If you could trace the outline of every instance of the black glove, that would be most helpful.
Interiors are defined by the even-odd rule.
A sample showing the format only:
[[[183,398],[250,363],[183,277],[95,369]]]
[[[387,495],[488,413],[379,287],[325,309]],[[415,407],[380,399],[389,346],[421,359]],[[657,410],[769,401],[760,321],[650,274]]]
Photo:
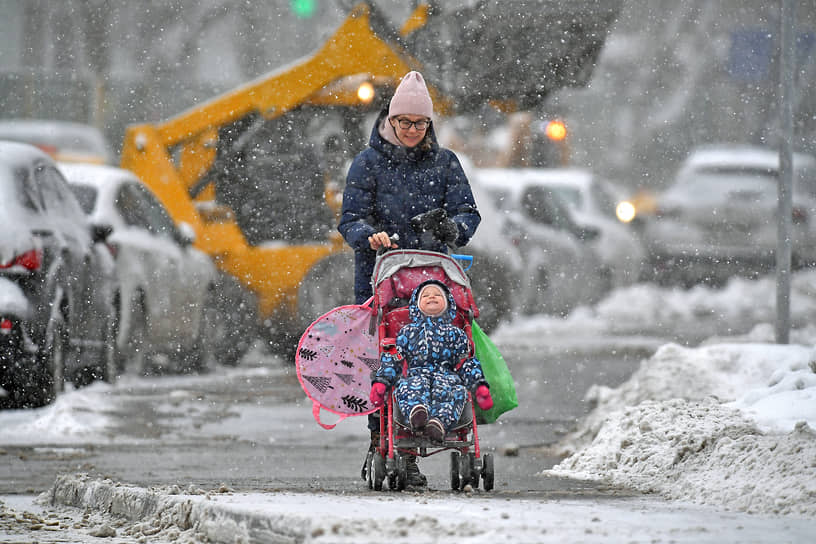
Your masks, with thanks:
[[[447,218],[447,214],[443,208],[437,208],[415,216],[411,218],[410,223],[412,228],[418,233],[429,232],[434,232],[438,224]]]
[[[458,239],[459,233],[458,227],[454,221],[448,218],[447,214],[443,208],[437,208],[427,212],[414,216],[410,222],[413,229],[420,234],[425,233],[429,233],[437,240],[443,243],[452,244]]]
[[[455,222],[449,218],[445,218],[445,220],[438,224],[436,235],[437,239],[452,246],[459,236],[459,230]]]

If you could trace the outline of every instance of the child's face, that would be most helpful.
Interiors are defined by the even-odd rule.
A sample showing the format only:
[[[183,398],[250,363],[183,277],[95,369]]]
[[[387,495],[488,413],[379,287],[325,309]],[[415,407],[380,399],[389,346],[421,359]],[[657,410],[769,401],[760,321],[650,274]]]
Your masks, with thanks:
[[[435,285],[429,285],[421,290],[418,305],[419,309],[425,314],[431,316],[435,316],[439,315],[445,311],[447,307],[447,303],[446,298],[441,288]]]

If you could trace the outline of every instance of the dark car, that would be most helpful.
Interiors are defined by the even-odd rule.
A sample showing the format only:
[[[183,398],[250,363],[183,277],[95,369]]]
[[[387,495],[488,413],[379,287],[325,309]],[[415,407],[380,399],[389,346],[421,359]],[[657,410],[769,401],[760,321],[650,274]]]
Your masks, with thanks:
[[[91,226],[54,162],[47,154],[27,144],[0,141],[0,228],[0,385],[5,393],[4,404],[23,407],[41,406],[53,401],[67,379],[81,386],[96,378],[111,381],[115,379],[115,364],[112,340],[117,330],[113,303],[114,265],[112,256],[104,241],[111,230],[104,226]]]

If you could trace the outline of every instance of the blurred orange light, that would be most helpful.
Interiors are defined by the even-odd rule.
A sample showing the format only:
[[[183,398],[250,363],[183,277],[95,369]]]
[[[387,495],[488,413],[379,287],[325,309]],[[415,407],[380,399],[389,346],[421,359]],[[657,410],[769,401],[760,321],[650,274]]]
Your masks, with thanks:
[[[545,130],[545,134],[552,140],[556,141],[560,141],[565,139],[567,132],[566,126],[564,122],[560,120],[554,120],[547,123]]]
[[[357,91],[357,95],[360,100],[364,103],[368,104],[373,100],[375,92],[373,85],[369,82],[364,82],[358,87]]]
[[[633,203],[628,201],[621,201],[616,207],[616,215],[618,219],[622,222],[627,223],[631,222],[635,217],[637,213],[637,209]]]

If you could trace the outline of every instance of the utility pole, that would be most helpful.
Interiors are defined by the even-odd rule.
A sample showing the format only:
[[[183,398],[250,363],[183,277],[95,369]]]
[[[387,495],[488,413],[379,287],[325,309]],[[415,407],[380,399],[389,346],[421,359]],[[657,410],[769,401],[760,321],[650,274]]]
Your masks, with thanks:
[[[778,192],[778,240],[776,254],[776,303],[777,307],[776,340],[778,344],[789,344],[790,323],[791,241],[793,171],[792,163],[793,119],[792,109],[794,86],[795,58],[795,0],[781,0],[780,35],[780,65],[779,88],[780,134]]]

